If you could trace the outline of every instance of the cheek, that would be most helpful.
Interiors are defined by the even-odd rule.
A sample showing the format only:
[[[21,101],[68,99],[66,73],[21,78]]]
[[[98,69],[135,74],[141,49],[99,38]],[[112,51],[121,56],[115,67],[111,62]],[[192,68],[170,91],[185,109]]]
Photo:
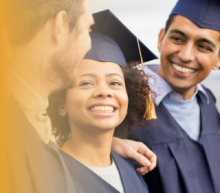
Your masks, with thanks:
[[[88,32],[85,32],[83,35],[83,40],[82,38],[83,44],[82,43],[83,47],[82,49],[86,51],[84,52],[88,52],[91,48],[91,40],[90,36]]]
[[[205,74],[209,74],[213,67],[216,61],[216,57],[215,59],[214,57],[203,54],[198,54],[197,58],[198,60],[199,65],[200,63],[201,70],[204,74],[207,73]]]
[[[120,107],[120,113],[124,115],[122,116],[126,116],[128,108],[128,103],[129,99],[128,101],[128,96],[126,91],[123,91],[125,92],[120,92],[122,93],[118,94],[116,98],[119,103]]]
[[[167,56],[170,55],[170,51],[169,48],[163,47],[161,50],[161,56],[160,54],[161,63],[163,63],[164,65],[166,58],[167,60]]]
[[[84,105],[84,100],[83,95],[78,92],[77,93],[71,90],[72,91],[67,92],[66,102],[65,105],[67,112],[70,117],[74,117],[80,114],[80,113],[83,109]]]
[[[77,53],[77,49],[76,48],[74,39],[72,39],[70,38],[67,45],[65,47],[62,52],[62,55],[60,57],[63,62],[61,63],[66,66],[67,70],[72,70],[68,68],[76,67],[75,66]]]
[[[181,46],[180,45],[176,45],[169,41],[166,41],[162,46],[161,52],[161,56],[163,59],[167,59],[167,58],[181,50]]]
[[[77,50],[84,54],[90,50],[91,48],[91,39],[89,34],[88,31],[86,31],[78,35],[77,42]]]

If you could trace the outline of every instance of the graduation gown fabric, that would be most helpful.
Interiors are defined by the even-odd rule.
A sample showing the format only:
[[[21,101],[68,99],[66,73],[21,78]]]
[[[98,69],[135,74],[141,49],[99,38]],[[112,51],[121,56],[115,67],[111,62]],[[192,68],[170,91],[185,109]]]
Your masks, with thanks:
[[[76,193],[74,185],[64,161],[58,150],[57,146],[51,142],[47,145],[42,141],[40,139],[37,133],[29,122],[16,102],[12,97],[8,105],[7,115],[10,116],[10,121],[6,127],[8,129],[7,144],[5,144],[5,155],[7,164],[8,174],[8,180],[9,188],[10,193]]]
[[[199,140],[197,141],[192,140],[182,128],[178,124],[162,103],[156,108],[157,120],[151,122],[151,128],[149,129],[134,130],[128,138],[138,141],[140,141],[147,145],[157,156],[157,167],[151,172],[150,172],[143,177],[147,183],[149,188],[149,192],[164,193],[220,193],[220,138],[219,134],[220,118],[219,114],[215,106],[215,99],[211,92],[207,89],[205,89],[210,99],[209,105],[204,95],[200,91],[197,96],[201,114],[201,134]]]
[[[61,150],[60,151],[66,163],[73,181],[75,184],[76,189],[77,193],[119,193],[119,191],[112,186],[91,170],[84,165],[79,162],[69,155]],[[121,179],[123,184],[124,190],[125,193],[148,193],[148,188],[142,177],[136,172],[135,168],[135,164],[133,165],[131,161],[126,159],[122,158],[113,152],[112,153],[113,157],[120,174]]]

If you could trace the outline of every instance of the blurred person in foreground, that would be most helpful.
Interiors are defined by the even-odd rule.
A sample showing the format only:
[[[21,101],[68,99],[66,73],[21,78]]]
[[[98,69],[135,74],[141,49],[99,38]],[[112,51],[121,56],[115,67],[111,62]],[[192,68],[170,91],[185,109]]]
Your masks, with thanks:
[[[148,130],[134,130],[129,138],[135,140],[143,142],[151,148],[157,156],[158,160],[156,169],[144,176],[145,180],[149,187],[149,192],[166,193],[220,193],[220,138],[219,134],[220,116],[215,105],[216,100],[212,93],[206,88],[200,84],[210,73],[211,71],[220,68],[220,1],[216,0],[179,0],[173,10],[168,20],[165,28],[160,31],[158,45],[161,56],[160,57],[161,65],[151,66],[151,70],[146,68],[148,76],[155,76],[150,81],[151,90],[156,92],[157,97],[155,101],[157,106],[156,111],[158,119],[152,123],[152,129]]]
[[[91,42],[89,34],[90,27],[94,22],[86,0],[30,0],[28,1],[13,1],[7,27],[10,42],[12,49],[12,61],[10,67],[10,81],[11,97],[8,103],[8,107],[6,112],[8,125],[3,128],[7,130],[5,149],[3,154],[6,160],[8,172],[5,176],[6,183],[2,184],[8,188],[5,192],[32,193],[55,193],[76,192],[74,184],[72,181],[66,166],[57,148],[52,130],[51,123],[46,111],[48,104],[48,96],[55,91],[71,86],[76,74],[76,69],[86,53],[91,47]],[[121,140],[116,138],[113,142],[112,148],[119,154],[125,157],[131,157],[137,160],[142,167],[137,171],[144,173],[155,166],[156,157],[145,145],[127,140]],[[143,156],[148,156],[151,162]]]
[[[92,48],[86,55],[77,69],[77,73],[72,88],[66,89],[52,95],[49,99],[50,104],[48,112],[55,130],[55,133],[61,143],[61,147],[60,152],[64,159],[76,188],[76,192],[115,193],[147,193],[148,189],[142,177],[136,173],[136,166],[130,159],[124,159],[111,151],[112,136],[125,137],[129,125],[130,129],[138,119],[143,124],[147,105],[151,105],[149,96],[150,92],[147,79],[140,69],[135,68],[140,58],[136,36],[126,28],[114,14],[110,10],[105,10],[94,14],[95,23],[90,34],[92,42]],[[140,43],[142,50],[144,61],[148,61],[156,58],[141,41]]]

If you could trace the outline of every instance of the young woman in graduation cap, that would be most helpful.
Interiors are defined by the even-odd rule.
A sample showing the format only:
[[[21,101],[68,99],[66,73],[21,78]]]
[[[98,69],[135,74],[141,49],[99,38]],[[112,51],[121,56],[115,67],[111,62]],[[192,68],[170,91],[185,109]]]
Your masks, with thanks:
[[[148,188],[142,178],[135,170],[135,164],[128,160],[123,159],[113,152],[111,152],[111,146],[113,135],[123,137],[128,131],[127,127],[131,128],[137,119],[143,127],[144,115],[149,116],[150,112],[146,111],[147,104],[151,105],[150,91],[147,80],[142,71],[133,67],[136,61],[140,60],[137,38],[108,10],[94,14],[95,22],[95,26],[93,26],[91,35],[92,43],[92,48],[78,68],[75,81],[70,89],[62,91],[51,96],[49,113],[54,127],[57,128],[55,132],[61,142],[61,153],[67,165],[76,188],[76,192],[106,192],[104,193],[116,192],[137,193],[148,192]],[[146,61],[156,58],[140,41],[140,47],[143,54],[143,60]]]

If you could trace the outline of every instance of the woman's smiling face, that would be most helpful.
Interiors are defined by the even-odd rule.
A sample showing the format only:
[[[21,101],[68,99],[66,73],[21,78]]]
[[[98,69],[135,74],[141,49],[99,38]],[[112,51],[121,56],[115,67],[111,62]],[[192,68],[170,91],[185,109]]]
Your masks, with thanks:
[[[70,126],[70,128],[75,127],[79,128],[83,128],[91,130],[105,130],[112,129],[119,125],[124,119],[127,113],[128,105],[128,96],[126,90],[125,82],[123,73],[120,66],[118,64],[110,62],[101,62],[93,60],[84,59],[82,63],[78,67],[76,80],[73,89],[67,89],[66,100],[62,109],[60,109],[60,114],[63,115],[68,114],[68,118]]]

